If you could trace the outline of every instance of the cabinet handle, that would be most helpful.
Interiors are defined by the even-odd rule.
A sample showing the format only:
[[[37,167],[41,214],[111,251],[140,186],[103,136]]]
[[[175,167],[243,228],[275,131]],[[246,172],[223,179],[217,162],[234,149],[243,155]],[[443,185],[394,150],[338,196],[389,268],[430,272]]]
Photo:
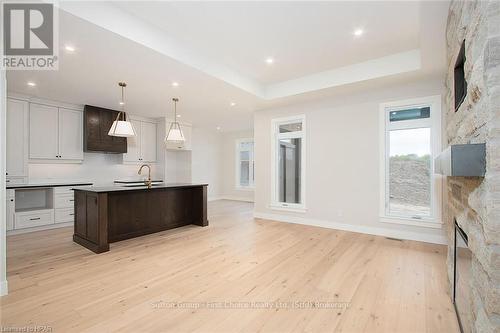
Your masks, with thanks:
[[[72,202],[75,200],[73,199],[68,200],[71,202]]]
[[[71,216],[72,216],[76,215],[73,213],[68,214]]]
[[[15,199],[10,199],[11,202],[15,201],[13,200]]]
[[[9,181],[11,180],[6,180],[7,183],[11,182]]]
[[[31,218],[29,219],[33,221],[34,220],[40,220],[40,217],[36,218]]]

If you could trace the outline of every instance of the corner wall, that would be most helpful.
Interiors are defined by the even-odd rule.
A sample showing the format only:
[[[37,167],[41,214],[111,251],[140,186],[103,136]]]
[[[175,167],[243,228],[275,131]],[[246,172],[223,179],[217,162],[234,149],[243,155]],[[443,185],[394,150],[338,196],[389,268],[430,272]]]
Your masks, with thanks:
[[[412,83],[399,84],[382,89],[376,89],[377,82],[367,83],[365,92],[358,93],[275,109],[255,112],[254,124],[256,165],[255,213],[256,217],[306,224],[365,233],[445,244],[446,240],[442,229],[438,229],[379,222],[379,157],[379,134],[379,107],[380,103],[442,94],[443,86],[441,80],[422,80]],[[307,211],[303,213],[275,210],[269,208],[271,197],[271,122],[273,118],[290,116],[306,114],[306,138],[307,142],[306,171],[306,201]]]

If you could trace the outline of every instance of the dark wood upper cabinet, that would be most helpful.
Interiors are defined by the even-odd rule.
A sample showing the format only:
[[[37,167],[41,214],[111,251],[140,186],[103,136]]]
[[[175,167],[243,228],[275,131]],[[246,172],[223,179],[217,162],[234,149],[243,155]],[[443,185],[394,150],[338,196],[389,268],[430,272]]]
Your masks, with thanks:
[[[110,136],[109,137],[108,132],[117,116],[119,111],[112,110],[94,106],[85,105],[84,110],[84,150],[87,152],[127,153],[127,142],[126,138]]]

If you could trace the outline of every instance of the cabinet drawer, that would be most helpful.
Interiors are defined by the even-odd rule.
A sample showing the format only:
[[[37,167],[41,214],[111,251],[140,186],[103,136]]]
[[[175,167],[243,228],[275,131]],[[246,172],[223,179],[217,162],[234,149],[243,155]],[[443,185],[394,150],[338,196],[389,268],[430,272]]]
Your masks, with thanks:
[[[74,195],[72,194],[68,194],[70,195],[56,195],[54,196],[55,200],[54,204],[54,208],[58,209],[59,208],[70,208],[74,207]]]
[[[71,222],[74,221],[74,209],[72,208],[67,208],[63,209],[56,209],[55,212],[55,223]]]
[[[6,182],[7,185],[16,184],[23,184],[27,183],[27,179],[22,177],[7,177]]]
[[[57,195],[73,195],[74,191],[72,189],[73,187],[69,186],[71,187],[54,187],[54,193]]]
[[[15,213],[15,229],[19,229],[39,226],[46,225],[54,223],[54,212],[52,209],[50,210],[35,211],[28,213]]]

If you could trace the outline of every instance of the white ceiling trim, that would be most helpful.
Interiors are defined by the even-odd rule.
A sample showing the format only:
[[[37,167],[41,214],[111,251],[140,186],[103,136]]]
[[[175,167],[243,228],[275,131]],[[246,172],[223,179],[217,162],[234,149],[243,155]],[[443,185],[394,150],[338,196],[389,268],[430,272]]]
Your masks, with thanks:
[[[291,96],[322,89],[334,87],[397,74],[409,72],[421,69],[421,55],[418,49],[326,71],[282,82],[272,84],[265,86],[250,78],[246,77],[223,65],[211,61],[180,45],[162,30],[144,21],[109,3],[99,2],[67,1],[60,1],[57,5],[62,9],[76,16],[158,52],[175,60],[234,86],[262,99],[267,100]]]
[[[420,49],[408,51],[375,59],[314,74],[295,79],[273,84],[266,87],[265,94],[266,99],[272,99],[285,97],[332,87],[354,83],[376,78],[380,78],[392,75],[409,72],[421,69],[421,60]]]

